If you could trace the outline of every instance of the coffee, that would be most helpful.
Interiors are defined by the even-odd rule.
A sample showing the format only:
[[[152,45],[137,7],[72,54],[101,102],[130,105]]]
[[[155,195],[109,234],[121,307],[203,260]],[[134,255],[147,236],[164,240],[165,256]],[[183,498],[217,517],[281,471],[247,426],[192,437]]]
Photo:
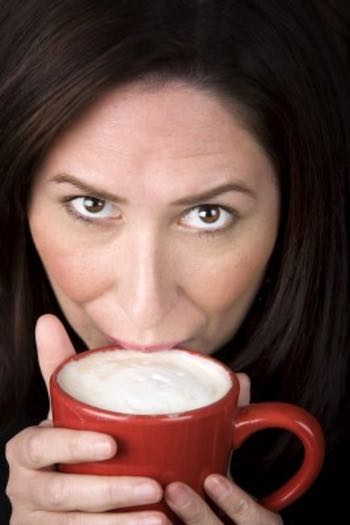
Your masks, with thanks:
[[[215,362],[197,354],[193,354],[180,350],[166,350],[149,353],[133,350],[111,350],[88,354],[81,359],[69,362],[59,373],[58,381],[62,389],[71,396],[89,405],[111,411],[127,414],[174,414],[199,408],[211,404],[220,399],[230,390],[232,383],[229,372]]]

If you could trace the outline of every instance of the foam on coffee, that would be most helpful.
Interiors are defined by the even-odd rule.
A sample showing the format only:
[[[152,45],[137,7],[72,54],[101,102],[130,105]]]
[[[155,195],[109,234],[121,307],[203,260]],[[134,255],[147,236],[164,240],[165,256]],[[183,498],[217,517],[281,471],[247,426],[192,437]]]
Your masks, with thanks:
[[[191,410],[214,403],[227,393],[232,384],[229,372],[214,361],[176,349],[149,353],[133,350],[107,350],[90,354],[86,353],[82,359],[71,361],[62,369],[58,376],[58,384],[71,396],[87,404],[110,411],[133,414],[170,414]]]

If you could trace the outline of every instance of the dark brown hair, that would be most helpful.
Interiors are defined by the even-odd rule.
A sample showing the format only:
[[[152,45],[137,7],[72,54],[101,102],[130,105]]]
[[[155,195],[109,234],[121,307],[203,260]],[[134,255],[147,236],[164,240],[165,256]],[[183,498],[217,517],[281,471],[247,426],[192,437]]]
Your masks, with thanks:
[[[245,370],[252,376],[253,397],[285,400],[305,406],[319,418],[329,438],[336,435],[347,378],[349,314],[349,219],[346,215],[346,204],[349,197],[349,87],[336,50],[313,2],[269,0],[51,0],[0,0],[0,244],[2,256],[0,262],[0,368],[0,415],[4,420],[21,405],[39,380],[33,333],[36,320],[41,313],[52,312],[62,316],[32,243],[27,226],[27,199],[35,170],[55,138],[92,104],[108,90],[140,80],[156,82],[178,79],[218,94],[244,109],[248,125],[271,157],[278,172],[282,201],[282,214],[278,240],[261,290],[236,337],[217,354],[238,369]],[[79,349],[83,344],[72,334]]]

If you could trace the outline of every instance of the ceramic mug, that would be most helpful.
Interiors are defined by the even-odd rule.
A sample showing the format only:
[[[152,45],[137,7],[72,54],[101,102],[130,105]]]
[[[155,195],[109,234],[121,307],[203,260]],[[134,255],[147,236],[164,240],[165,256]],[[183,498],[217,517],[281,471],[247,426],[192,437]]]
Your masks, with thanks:
[[[229,373],[232,383],[228,392],[220,399],[206,406],[180,413],[167,415],[139,415],[114,412],[95,407],[78,400],[65,392],[57,380],[59,373],[68,362],[81,359],[94,353],[114,350],[119,353],[123,350],[109,346],[81,353],[65,360],[51,376],[50,383],[53,423],[55,427],[96,431],[111,435],[118,443],[118,451],[115,457],[106,461],[58,465],[59,470],[71,473],[125,476],[143,476],[156,479],[163,487],[174,481],[183,481],[209,501],[203,489],[204,479],[211,473],[227,474],[231,455],[246,439],[259,430],[277,428],[293,432],[300,440],[304,449],[304,458],[298,470],[291,478],[275,491],[262,499],[260,503],[272,511],[279,511],[297,499],[310,487],[321,469],[324,457],[324,435],[317,420],[305,410],[292,404],[277,402],[261,402],[238,408],[239,383],[235,373],[212,357],[192,351],[187,352],[215,362]],[[163,500],[159,504],[137,507],[131,510],[155,509],[163,511],[174,523],[180,523]]]

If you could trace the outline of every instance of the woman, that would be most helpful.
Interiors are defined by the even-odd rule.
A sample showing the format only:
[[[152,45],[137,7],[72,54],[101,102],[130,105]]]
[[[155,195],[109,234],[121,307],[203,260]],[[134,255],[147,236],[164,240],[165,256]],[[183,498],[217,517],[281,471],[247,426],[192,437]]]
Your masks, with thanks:
[[[210,475],[205,483],[207,494],[236,525],[305,523],[309,515],[336,522],[343,500],[338,471],[348,469],[349,456],[345,444],[349,437],[347,380],[349,375],[349,224],[345,208],[349,192],[349,111],[347,79],[327,25],[322,22],[315,2],[241,0],[68,1],[1,1],[0,225],[1,261],[1,395],[2,441],[7,453],[9,480],[4,459],[3,482],[10,500],[3,497],[2,516],[7,524],[12,506],[11,524],[110,523],[166,523],[163,515],[122,512],[125,507],[159,499],[164,493],[154,480],[77,477],[55,472],[54,463],[111,457],[118,446],[107,436],[51,428],[47,415],[49,407],[45,386],[54,367],[68,354],[115,341],[124,346],[142,347],[183,345],[214,355],[242,373],[243,404],[249,400],[247,375],[251,380],[251,400],[286,400],[311,410],[324,428],[328,447],[325,468],[311,490],[278,516],[260,506],[257,499],[289,476],[301,458],[297,444],[285,434],[266,433],[247,443],[232,459],[233,482]],[[187,525],[222,523],[188,487],[177,483],[165,488],[164,496],[173,510]],[[120,508],[119,516],[105,511]]]

